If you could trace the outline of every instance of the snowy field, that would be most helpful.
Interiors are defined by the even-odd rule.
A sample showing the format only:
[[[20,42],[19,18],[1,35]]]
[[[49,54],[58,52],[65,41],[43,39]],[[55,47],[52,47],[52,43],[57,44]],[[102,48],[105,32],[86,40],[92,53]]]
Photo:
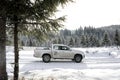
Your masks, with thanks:
[[[41,59],[35,58],[33,57],[34,49],[35,48],[25,47],[21,50],[19,54],[20,54],[20,66],[19,71],[20,69],[20,80],[108,80],[120,80],[120,50],[114,47],[112,48],[74,48],[72,49],[82,50],[85,54],[86,56],[84,60],[80,63],[76,63],[70,60],[53,60],[49,63],[43,63]],[[9,80],[11,80],[11,76],[13,75],[13,70],[14,64],[13,66],[14,61],[14,57],[13,48],[11,47],[7,47],[7,71],[10,77],[9,76]]]

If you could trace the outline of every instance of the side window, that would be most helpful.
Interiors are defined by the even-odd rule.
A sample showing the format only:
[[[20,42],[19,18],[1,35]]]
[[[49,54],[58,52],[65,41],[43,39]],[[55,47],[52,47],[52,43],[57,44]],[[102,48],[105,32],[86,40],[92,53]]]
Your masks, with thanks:
[[[70,50],[69,47],[65,46],[54,46],[53,49],[56,50]]]
[[[58,50],[62,50],[62,46],[59,46]]]
[[[69,48],[65,46],[59,46],[59,50],[69,50]]]
[[[58,46],[54,46],[53,49],[55,50],[59,50],[59,47]]]
[[[62,50],[68,50],[70,49],[66,46],[62,46]]]

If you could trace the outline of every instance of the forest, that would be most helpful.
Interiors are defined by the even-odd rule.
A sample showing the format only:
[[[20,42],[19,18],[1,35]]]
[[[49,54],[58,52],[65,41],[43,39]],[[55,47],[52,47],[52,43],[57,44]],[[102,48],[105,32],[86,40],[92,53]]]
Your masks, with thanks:
[[[82,27],[77,28],[79,29],[74,30],[62,29],[57,32],[51,33],[53,32],[48,32],[47,37],[45,35],[45,39],[43,40],[41,40],[38,38],[37,37],[41,37],[39,35],[36,37],[34,35],[31,35],[19,33],[19,46],[50,46],[52,44],[63,44],[68,45],[72,47],[101,47],[105,46],[103,47],[114,46],[120,46],[120,25],[112,25],[110,26],[105,26],[98,28],[92,27],[94,26]],[[13,44],[13,36],[9,29],[7,32],[7,44],[8,46],[12,46]]]

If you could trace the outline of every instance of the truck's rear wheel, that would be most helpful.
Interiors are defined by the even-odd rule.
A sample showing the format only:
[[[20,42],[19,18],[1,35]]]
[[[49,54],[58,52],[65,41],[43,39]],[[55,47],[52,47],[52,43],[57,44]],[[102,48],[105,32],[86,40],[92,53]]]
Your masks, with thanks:
[[[80,63],[82,60],[82,56],[80,55],[75,55],[74,60],[76,63]]]
[[[43,55],[42,60],[44,60],[42,61],[46,63],[50,62],[51,57],[49,56],[51,55],[46,54],[48,55]]]

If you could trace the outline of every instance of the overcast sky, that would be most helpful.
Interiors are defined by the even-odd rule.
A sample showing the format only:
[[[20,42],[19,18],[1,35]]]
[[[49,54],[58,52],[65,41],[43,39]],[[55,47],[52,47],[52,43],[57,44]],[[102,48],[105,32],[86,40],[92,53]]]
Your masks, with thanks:
[[[81,26],[83,27],[86,26],[90,26],[88,25],[95,27],[107,26],[109,25],[120,24],[120,0],[76,0],[76,2],[74,3],[70,3],[62,9],[60,9],[60,10],[57,14],[57,16],[67,15],[66,18],[66,22],[64,23],[65,27],[65,28],[70,29],[75,29]]]

